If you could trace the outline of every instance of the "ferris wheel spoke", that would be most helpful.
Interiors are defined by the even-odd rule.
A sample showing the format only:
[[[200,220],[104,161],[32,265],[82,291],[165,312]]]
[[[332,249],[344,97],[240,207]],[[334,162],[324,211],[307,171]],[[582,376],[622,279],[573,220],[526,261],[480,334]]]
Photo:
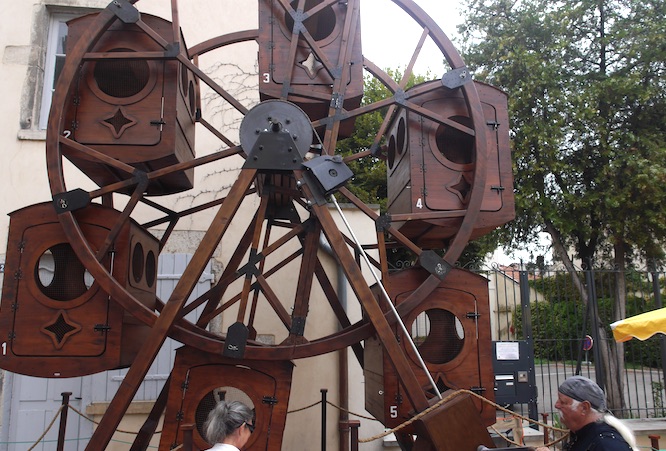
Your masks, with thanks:
[[[200,277],[226,229],[239,207],[256,174],[256,170],[244,169],[230,191],[225,201],[220,208],[211,226],[204,236],[199,247],[193,256],[160,315],[155,322],[148,338],[139,351],[125,378],[126,384],[121,385],[109,406],[109,411],[117,413],[103,416],[98,429],[94,432],[88,445],[90,449],[104,449],[121,421],[121,412],[125,412],[151,365],[195,285]]]
[[[369,321],[373,326],[391,361],[400,375],[407,395],[414,407],[420,410],[424,410],[428,407],[428,403],[420,383],[417,379],[411,366],[397,341],[394,333],[368,286],[356,262],[350,253],[347,245],[344,241],[328,210],[314,204],[313,209],[332,248],[335,252],[346,275],[357,297],[363,306]]]

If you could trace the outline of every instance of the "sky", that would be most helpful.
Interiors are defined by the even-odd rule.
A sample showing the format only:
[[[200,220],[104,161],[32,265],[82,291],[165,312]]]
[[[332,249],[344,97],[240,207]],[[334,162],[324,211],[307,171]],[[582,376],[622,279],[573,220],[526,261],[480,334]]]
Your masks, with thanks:
[[[394,68],[406,66],[418,42],[422,29],[408,15],[392,2],[388,0],[362,0],[361,5],[361,11],[363,54],[381,68]],[[434,20],[455,45],[456,33],[456,26],[463,21],[460,15],[462,0],[414,0],[417,4]],[[444,67],[441,52],[431,43],[426,43],[417,62],[415,73],[422,74],[429,70],[433,73],[442,74],[448,69]]]

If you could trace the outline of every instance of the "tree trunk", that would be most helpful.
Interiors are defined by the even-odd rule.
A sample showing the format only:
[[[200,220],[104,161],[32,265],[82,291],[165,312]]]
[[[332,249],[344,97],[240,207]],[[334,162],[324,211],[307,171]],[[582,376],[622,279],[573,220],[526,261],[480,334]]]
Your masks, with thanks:
[[[612,411],[620,412],[624,405],[623,389],[624,359],[618,359],[617,356],[624,356],[623,352],[618,354],[616,348],[611,344],[607,346],[609,342],[605,327],[599,318],[598,311],[594,310],[591,314],[596,316],[596,324],[599,324],[597,335],[599,343],[595,344],[599,346],[601,362],[595,362],[595,364],[603,366],[605,375],[603,383],[607,394],[608,408]],[[558,230],[552,223],[546,220],[546,230],[551,237],[555,253],[560,259],[571,276],[574,285],[579,293],[586,309],[589,301],[586,287],[578,276],[572,261],[569,257]],[[623,282],[624,284],[624,273],[621,272]],[[623,293],[627,291],[622,289]]]
[[[617,343],[613,340],[609,340],[608,345],[612,360],[616,364],[611,366],[609,373],[610,383],[607,395],[609,399],[609,407],[616,416],[621,416],[626,405],[624,397],[624,379],[623,377],[625,368],[624,355],[624,343]],[[614,246],[615,289],[614,318],[615,321],[626,318],[626,274],[625,259],[626,249],[624,241],[618,241]]]

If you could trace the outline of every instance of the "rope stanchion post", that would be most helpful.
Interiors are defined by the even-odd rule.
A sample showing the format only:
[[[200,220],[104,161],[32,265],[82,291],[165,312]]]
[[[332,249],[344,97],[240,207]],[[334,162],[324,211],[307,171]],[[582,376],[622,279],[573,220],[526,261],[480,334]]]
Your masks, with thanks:
[[[543,442],[544,444],[548,443],[549,439],[549,428],[545,426],[543,428]],[[547,413],[542,413],[542,420],[544,424],[547,424],[547,422],[549,414]]]
[[[350,423],[349,425],[350,420],[348,419],[340,419],[338,424],[339,430],[339,436],[340,446],[339,451],[351,451],[349,443],[350,443]]]
[[[326,418],[327,396],[327,389],[323,388],[319,391],[321,391],[321,401],[322,405],[321,416],[321,450],[326,451]]]
[[[347,419],[339,421],[340,439],[340,450],[351,451],[358,451],[358,430],[360,426],[360,420],[353,420]],[[329,405],[336,406],[329,402]]]
[[[358,432],[360,425],[360,421],[356,420],[349,420],[350,440],[350,451],[358,451],[358,442],[359,444],[358,436]]]
[[[659,451],[660,449],[659,442],[660,436],[658,435],[648,435],[649,440],[650,438],[651,443],[651,447],[653,451]]]
[[[61,392],[62,400],[62,406],[61,410],[60,421],[57,444],[57,451],[64,451],[64,443],[65,439],[67,418],[69,403],[69,399],[73,392]]]

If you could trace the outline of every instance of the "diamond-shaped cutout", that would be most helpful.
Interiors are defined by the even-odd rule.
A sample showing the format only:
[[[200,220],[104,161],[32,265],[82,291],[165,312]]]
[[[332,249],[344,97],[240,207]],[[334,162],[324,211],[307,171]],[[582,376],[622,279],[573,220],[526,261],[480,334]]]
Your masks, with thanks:
[[[129,128],[135,125],[137,121],[127,115],[125,111],[120,106],[112,116],[105,118],[102,122],[102,124],[110,129],[113,135],[116,139],[120,138],[125,131]]]
[[[463,173],[460,173],[457,179],[452,183],[446,186],[447,190],[455,194],[460,200],[463,204],[467,204],[471,190],[471,184],[464,175]]]
[[[66,312],[61,310],[56,316],[52,322],[42,327],[41,331],[50,337],[53,342],[56,349],[61,349],[69,337],[77,333],[81,330],[81,326],[69,320]]]
[[[323,65],[316,57],[312,52],[310,52],[307,59],[298,63],[299,66],[304,68],[311,79],[314,79],[319,71],[324,67]]]

